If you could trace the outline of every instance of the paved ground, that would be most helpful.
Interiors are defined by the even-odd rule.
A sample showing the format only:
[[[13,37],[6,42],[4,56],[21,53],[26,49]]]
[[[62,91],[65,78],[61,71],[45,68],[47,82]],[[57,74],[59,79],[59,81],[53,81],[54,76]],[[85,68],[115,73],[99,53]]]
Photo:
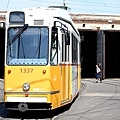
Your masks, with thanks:
[[[81,91],[79,95],[69,109],[64,111],[65,112],[61,112],[53,117],[52,120],[120,120],[120,79],[107,79],[102,81],[104,82],[100,83],[95,83],[95,79],[84,79],[83,78],[82,83],[84,86],[84,87]],[[7,120],[13,120],[10,118],[4,118]],[[41,118],[38,119],[41,120]],[[1,84],[0,86],[1,88]],[[46,120],[48,120],[47,118]]]
[[[120,79],[109,79],[105,80],[101,83],[95,83],[95,80],[93,79],[84,79],[83,78],[82,83],[85,84],[85,87],[82,92],[78,97],[74,103],[72,105],[70,109],[62,114],[61,114],[54,120],[120,120]]]
[[[4,87],[3,83],[3,79],[0,79],[0,102],[4,101],[3,100],[3,94],[4,96],[3,91],[3,87]]]

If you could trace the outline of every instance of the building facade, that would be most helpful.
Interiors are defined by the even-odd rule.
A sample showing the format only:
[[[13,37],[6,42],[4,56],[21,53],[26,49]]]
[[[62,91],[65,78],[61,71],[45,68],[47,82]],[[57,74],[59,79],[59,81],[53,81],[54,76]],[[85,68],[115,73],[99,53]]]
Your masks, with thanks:
[[[83,77],[94,77],[95,69],[95,65],[98,64],[99,64],[102,70],[102,71],[101,75],[102,79],[109,78],[120,78],[120,57],[119,53],[120,49],[119,45],[120,37],[120,15],[111,15],[85,14],[71,14],[71,16],[77,27],[81,35],[81,41],[82,39],[81,46],[81,65],[83,68],[83,69],[82,73]]]

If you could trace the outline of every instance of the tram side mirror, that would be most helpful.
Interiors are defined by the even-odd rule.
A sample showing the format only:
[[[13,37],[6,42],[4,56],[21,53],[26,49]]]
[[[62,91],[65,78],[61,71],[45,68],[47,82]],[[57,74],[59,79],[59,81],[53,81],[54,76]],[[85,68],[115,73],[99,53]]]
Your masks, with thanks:
[[[66,34],[65,43],[66,45],[70,45],[70,34],[68,33]]]

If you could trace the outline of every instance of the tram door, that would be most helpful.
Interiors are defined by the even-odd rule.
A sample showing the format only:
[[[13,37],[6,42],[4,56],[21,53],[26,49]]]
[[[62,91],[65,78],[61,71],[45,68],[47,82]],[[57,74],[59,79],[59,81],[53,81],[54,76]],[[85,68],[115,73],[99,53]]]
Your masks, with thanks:
[[[96,59],[97,65],[98,63],[101,68],[101,78],[104,79],[105,77],[105,35],[104,31],[99,31],[101,30],[97,31],[97,53],[96,51],[97,57],[97,61]]]
[[[61,57],[62,61],[61,74],[61,100],[63,104],[67,99],[68,101],[69,97],[67,96],[69,96],[68,92],[70,91],[68,91],[69,81],[68,83],[69,77],[69,70],[70,72],[69,67],[69,61],[68,63],[69,59],[69,46],[65,44],[66,34],[63,34],[62,32],[62,39],[61,43],[62,41],[61,45],[62,43],[62,48]]]

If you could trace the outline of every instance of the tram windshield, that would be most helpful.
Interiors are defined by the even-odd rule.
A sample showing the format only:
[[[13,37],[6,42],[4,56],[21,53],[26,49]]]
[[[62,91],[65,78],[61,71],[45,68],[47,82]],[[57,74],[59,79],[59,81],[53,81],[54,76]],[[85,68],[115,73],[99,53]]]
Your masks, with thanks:
[[[46,65],[48,62],[48,28],[46,27],[27,27],[25,31],[22,31],[22,33],[20,33],[22,29],[20,28],[22,27],[11,27],[8,29],[7,50],[7,54],[6,61],[8,65]]]

